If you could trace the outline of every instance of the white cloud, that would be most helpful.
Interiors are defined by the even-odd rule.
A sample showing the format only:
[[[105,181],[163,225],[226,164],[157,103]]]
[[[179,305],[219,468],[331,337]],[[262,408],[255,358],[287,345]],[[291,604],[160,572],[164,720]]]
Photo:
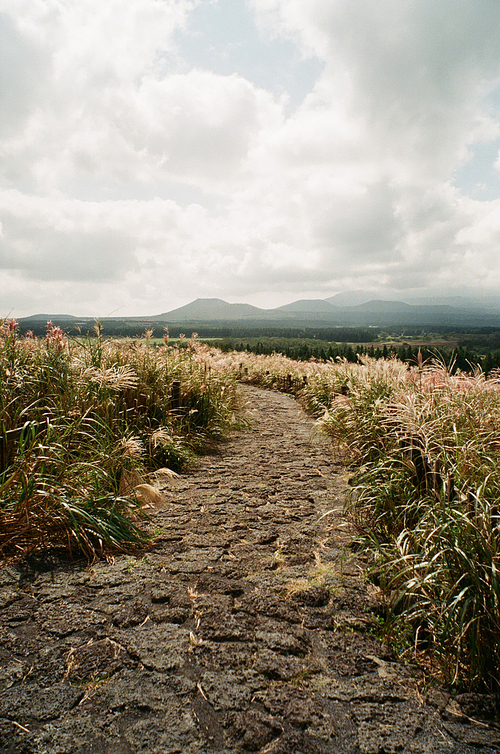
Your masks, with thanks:
[[[134,146],[138,152],[144,150],[163,172],[180,181],[191,181],[210,190],[217,189],[219,182],[238,180],[238,171],[243,165],[252,142],[259,130],[280,120],[280,109],[271,96],[237,75],[221,76],[196,69],[187,74],[176,74],[159,81],[150,78],[142,84],[132,117],[136,121],[143,120],[138,129],[130,128],[130,123],[120,124],[124,136],[131,133],[136,134]]]
[[[428,288],[498,281],[496,254],[499,233],[495,203],[472,200],[452,183],[459,167],[472,157],[478,143],[495,142],[500,136],[500,120],[496,88],[500,80],[500,53],[497,42],[500,14],[499,0],[407,0],[253,0],[249,2],[267,45],[287,37],[303,54],[323,59],[315,84],[299,106],[292,108],[285,90],[277,96],[278,62],[267,91],[262,74],[256,84],[250,77],[260,61],[248,59],[250,34],[245,37],[247,56],[243,69],[216,73],[198,55],[196,67],[180,57],[182,35],[190,34],[189,18],[197,7],[207,20],[218,4],[207,0],[98,0],[0,0],[0,223],[0,265],[5,284],[1,307],[48,309],[56,301],[64,309],[90,314],[119,307],[135,314],[166,310],[197,296],[241,297],[271,306],[299,296],[326,296],[343,287]],[[234,16],[240,26],[251,18],[242,12]]]
[[[2,106],[0,110],[0,136],[3,138],[15,135],[35,108],[41,105],[46,91],[44,85],[50,66],[50,57],[37,41],[20,33],[13,20],[7,15],[0,12],[0,95]]]
[[[313,0],[305,4],[298,0],[252,0],[262,23],[272,23],[277,32],[288,34],[325,59],[327,66],[315,93],[327,102],[333,111],[343,110],[345,121],[364,131],[364,140],[385,159],[388,168],[399,181],[433,178],[447,179],[459,160],[466,157],[468,144],[479,139],[490,139],[498,135],[498,123],[481,104],[482,97],[499,82],[498,30],[500,21],[500,7],[495,0],[481,0],[474,4],[466,0],[443,0],[439,3],[429,0],[402,2],[398,0],[366,0],[360,2]]]

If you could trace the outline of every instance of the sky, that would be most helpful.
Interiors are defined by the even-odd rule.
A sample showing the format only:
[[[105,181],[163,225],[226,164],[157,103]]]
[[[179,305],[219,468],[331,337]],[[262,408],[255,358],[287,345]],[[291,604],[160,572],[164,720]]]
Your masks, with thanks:
[[[143,316],[163,313],[198,298],[216,298],[271,308],[299,299],[326,298],[343,291],[364,291],[378,299],[500,294],[500,3],[496,0],[34,0],[0,0],[0,316],[23,316],[44,312],[82,316]]]

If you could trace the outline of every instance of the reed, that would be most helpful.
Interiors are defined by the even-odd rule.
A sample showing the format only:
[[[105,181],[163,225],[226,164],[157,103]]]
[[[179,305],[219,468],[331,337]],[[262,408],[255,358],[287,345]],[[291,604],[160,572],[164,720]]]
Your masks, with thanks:
[[[3,439],[3,466],[0,470],[0,554],[18,558],[38,548],[57,547],[84,554],[90,559],[102,555],[108,549],[124,549],[144,544],[146,537],[139,523],[144,513],[132,489],[123,494],[123,479],[127,474],[139,479],[161,467],[176,470],[226,434],[235,423],[236,395],[232,374],[211,368],[211,351],[192,337],[184,348],[167,345],[153,347],[148,336],[130,343],[104,339],[98,322],[95,337],[69,341],[61,330],[48,323],[46,338],[18,337],[16,322],[8,319],[0,328],[0,429]],[[172,408],[172,388],[175,381],[181,384],[179,406]],[[25,427],[16,441],[8,442],[9,430]]]
[[[500,588],[497,573],[500,563],[500,471],[498,460],[500,445],[500,382],[496,377],[486,380],[482,373],[452,375],[442,362],[408,369],[394,361],[378,366],[363,358],[357,370],[351,368],[348,396],[334,397],[320,423],[337,443],[342,442],[355,466],[350,512],[374,555],[374,574],[385,595],[387,610],[386,629],[389,637],[412,636],[412,657],[430,657],[441,678],[451,685],[498,691],[500,674]]]
[[[421,661],[439,680],[457,689],[500,691],[500,416],[500,376],[492,372],[487,378],[478,370],[471,374],[462,373],[438,359],[425,364],[419,355],[411,367],[395,359],[377,360],[360,354],[357,365],[343,360],[294,364],[278,355],[267,357],[233,353],[232,369],[244,380],[279,389],[284,372],[308,379],[297,393],[304,406],[317,417],[317,426],[326,433],[344,462],[352,468],[351,489],[347,509],[372,560],[371,576],[380,587],[386,610],[385,635],[408,659]]]

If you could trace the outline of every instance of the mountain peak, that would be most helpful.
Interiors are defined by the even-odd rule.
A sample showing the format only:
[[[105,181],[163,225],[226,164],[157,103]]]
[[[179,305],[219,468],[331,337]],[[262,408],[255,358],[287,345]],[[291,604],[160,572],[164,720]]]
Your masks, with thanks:
[[[155,319],[162,321],[198,321],[229,320],[261,315],[265,311],[248,304],[231,304],[221,299],[215,298],[199,298],[186,305],[165,313],[158,315]]]

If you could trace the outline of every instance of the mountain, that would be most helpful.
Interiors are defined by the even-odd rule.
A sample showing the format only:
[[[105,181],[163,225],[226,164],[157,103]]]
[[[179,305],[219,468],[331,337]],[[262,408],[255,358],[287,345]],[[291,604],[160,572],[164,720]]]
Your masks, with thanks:
[[[276,309],[270,311],[279,312],[286,312],[297,313],[301,312],[316,313],[325,313],[333,315],[337,307],[333,305],[326,300],[317,299],[311,300],[300,300],[281,306]]]
[[[30,320],[39,321],[44,321],[44,322],[56,320],[60,322],[73,322],[77,321],[83,318],[79,318],[72,315],[68,315],[64,314],[60,315],[56,314],[37,314],[21,318],[27,324]]]
[[[323,300],[335,306],[355,306],[363,304],[373,300],[375,295],[374,293],[360,290],[350,291],[342,292]]]
[[[193,322],[198,321],[210,321],[217,320],[230,321],[259,316],[268,313],[264,310],[247,304],[231,304],[216,298],[199,298],[189,304],[151,318],[151,320],[158,321],[178,322],[181,321]]]
[[[447,303],[413,304],[402,301],[377,299],[361,300],[368,295],[356,290],[352,295],[345,293],[325,299],[303,299],[272,309],[262,309],[246,304],[230,304],[220,299],[197,299],[189,304],[150,319],[174,324],[182,322],[194,327],[216,322],[220,324],[241,324],[270,327],[284,325],[291,327],[351,327],[404,327],[418,325],[427,327],[438,326],[454,327],[461,326],[500,326],[500,306],[491,313],[471,303],[470,307],[462,306],[453,306]],[[339,305],[333,302],[361,301],[357,303]]]
[[[500,327],[500,299],[493,297],[487,299],[449,298],[405,301],[366,297],[370,295],[360,291],[341,293],[326,299],[303,299],[272,309],[264,309],[244,303],[232,304],[217,298],[199,298],[186,305],[155,316],[133,317],[102,317],[101,322],[108,334],[125,328],[139,334],[146,328],[172,324],[188,331],[226,327],[261,329],[297,328],[374,327],[386,328],[421,327]],[[77,325],[82,332],[93,331],[95,320],[63,315],[40,314],[20,319],[25,328],[45,332],[45,325],[48,320],[77,332]]]
[[[399,301],[387,300],[381,300],[375,299],[349,308],[358,312],[394,312],[399,313],[403,312],[407,313],[414,308],[412,305]]]
[[[424,305],[428,306],[437,305],[447,305],[464,310],[479,312],[487,312],[494,313],[500,311],[500,297],[496,296],[488,296],[484,297],[480,296],[468,297],[458,296],[422,297],[410,296],[404,297],[406,302],[415,305]]]
[[[451,306],[457,309],[493,313],[500,312],[500,296],[489,294],[485,295],[475,292],[468,295],[460,295],[440,294],[434,295],[409,293],[401,291],[395,295],[385,294],[383,301],[397,301],[414,306]],[[373,302],[375,300],[381,300],[381,296],[373,291],[353,290],[339,293],[324,300],[336,306],[347,306],[351,307]]]

